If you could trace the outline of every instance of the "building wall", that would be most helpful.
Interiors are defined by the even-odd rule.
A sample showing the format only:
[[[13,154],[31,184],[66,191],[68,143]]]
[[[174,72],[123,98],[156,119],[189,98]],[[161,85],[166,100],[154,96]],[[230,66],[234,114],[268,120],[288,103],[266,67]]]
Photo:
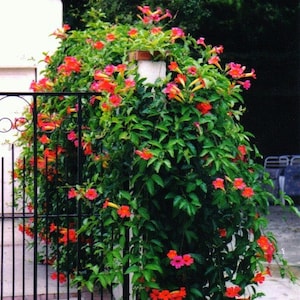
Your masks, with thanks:
[[[43,76],[40,73],[45,65],[39,62],[44,58],[43,52],[52,54],[58,46],[58,41],[51,34],[58,28],[62,28],[62,5],[61,0],[0,0],[0,92],[28,92],[31,81]],[[25,106],[31,101],[27,98],[10,97],[0,96],[0,169],[4,168],[3,178],[0,178],[0,182],[4,182],[4,212],[8,214],[11,210],[11,173],[12,155],[11,149],[16,137],[16,131],[12,125],[16,119],[22,117]],[[16,148],[16,156],[19,150]],[[0,206],[0,214],[2,209]]]
[[[36,66],[39,71],[44,67],[38,63],[44,57],[43,52],[53,53],[58,45],[58,41],[50,34],[62,26],[62,5],[61,0],[8,0],[10,1],[0,0],[0,67],[21,67]]]

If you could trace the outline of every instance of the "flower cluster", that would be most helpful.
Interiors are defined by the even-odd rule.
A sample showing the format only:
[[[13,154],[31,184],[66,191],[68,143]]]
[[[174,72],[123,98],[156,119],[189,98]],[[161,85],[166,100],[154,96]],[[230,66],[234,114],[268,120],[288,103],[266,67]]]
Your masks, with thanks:
[[[77,234],[74,228],[70,228],[60,227],[57,226],[53,223],[50,224],[50,229],[49,231],[50,233],[58,231],[61,236],[59,237],[58,242],[64,244],[65,246],[69,244],[70,243],[76,243],[77,241]]]
[[[196,101],[195,107],[204,115],[209,114],[213,108],[212,102],[208,99],[201,99],[201,101],[198,100],[195,94],[198,90],[207,88],[208,80],[201,74],[204,72],[192,65],[188,65],[186,70],[181,70],[178,65],[177,61],[172,61],[168,67],[170,71],[175,73],[175,77],[174,81],[169,82],[163,91],[167,95],[168,99],[172,100],[173,99],[180,102],[186,102],[184,101],[192,102]],[[234,80],[230,85],[230,89],[234,89],[235,85],[238,84],[242,86],[243,88],[248,89],[250,88],[250,80],[242,81],[237,79],[248,77],[256,78],[254,69],[249,73],[243,73],[245,67],[241,67],[240,64],[230,63],[230,70],[228,71],[228,66],[226,66],[224,72],[231,75]],[[216,58],[216,56],[212,56],[208,61],[210,65],[212,59]],[[214,49],[218,49],[220,48],[223,52],[223,47],[214,47]],[[239,70],[239,76],[233,72]],[[221,50],[215,50],[219,53],[221,53]],[[217,66],[222,69],[218,62]],[[188,72],[185,76],[184,71]],[[208,46],[202,43],[206,47]]]
[[[40,113],[38,116],[37,124],[39,128],[42,132],[50,132],[60,127],[62,121],[57,115],[53,114]]]
[[[100,100],[101,104],[102,111],[110,111],[111,109],[119,107],[122,103],[122,95],[127,93],[131,90],[135,88],[135,82],[133,79],[124,77],[124,73],[127,67],[125,64],[120,64],[116,66],[112,65],[107,65],[102,72],[102,70],[95,70],[94,75],[94,80],[91,84],[90,90],[103,94],[103,97],[97,97],[93,100]],[[115,76],[119,77],[117,82]],[[121,84],[120,79],[123,79]]]
[[[262,284],[265,280],[265,276],[267,275],[271,276],[271,272],[268,266],[263,272],[260,272],[256,273],[254,279],[253,277],[253,281],[259,284]]]
[[[153,156],[153,155],[149,149],[145,148],[141,150],[136,150],[135,153],[142,158],[142,159],[147,160],[151,159]]]
[[[58,280],[60,284],[61,283],[62,284],[66,282],[67,280],[66,275],[64,273],[60,273],[54,272],[51,274],[51,279],[54,280]]]
[[[275,251],[275,247],[273,243],[267,238],[269,237],[264,236],[260,236],[260,237],[257,241],[257,243],[263,252],[264,253],[264,257],[266,260],[266,261],[270,263],[272,261]]]
[[[150,299],[155,300],[181,300],[185,298],[186,298],[186,291],[184,287],[183,287],[179,289],[181,290],[170,291],[168,290],[162,290],[162,291],[155,289],[152,290],[150,294]]]
[[[30,89],[36,92],[43,92],[48,91],[50,92],[53,88],[54,83],[50,80],[49,79],[44,77],[37,82],[36,81],[32,81],[31,86],[30,84]]]
[[[157,23],[167,18],[172,18],[172,16],[169,10],[166,10],[166,12],[162,12],[164,11],[160,8],[158,8],[154,11],[151,10],[150,6],[138,6],[137,8],[141,11],[143,15],[141,17],[140,15],[138,16],[142,21],[144,24]]]
[[[19,224],[18,228],[20,232],[25,233],[28,237],[33,238],[34,238],[34,234],[32,225],[33,219],[32,219],[26,224]]]
[[[225,179],[229,182],[232,186],[234,190],[239,190],[241,191],[241,195],[245,198],[250,198],[254,196],[255,194],[253,188],[246,185],[243,178],[235,178],[232,180],[227,176],[224,178],[226,179],[220,178],[216,178],[212,183],[213,186],[215,190],[219,190],[218,189],[225,191]]]
[[[226,288],[225,297],[229,298],[238,299],[246,299],[242,294],[241,296],[242,289],[240,286],[236,285],[231,285]],[[271,276],[271,273],[269,268],[268,267],[262,272],[257,272],[254,277],[252,281],[258,284],[262,284],[265,280],[265,276],[267,275]],[[249,297],[247,297],[248,300],[252,299]]]
[[[95,200],[98,196],[97,190],[93,188],[89,188],[86,190],[79,189],[79,191],[74,188],[71,188],[68,192],[68,199],[77,198],[75,199],[85,198],[91,201]]]
[[[242,290],[240,286],[229,286],[231,287],[227,287],[226,290],[225,297],[230,298],[234,298],[234,299],[240,296],[240,294],[241,290]]]
[[[64,76],[69,76],[73,73],[71,72],[78,73],[79,73],[81,68],[81,64],[80,61],[77,60],[76,57],[71,56],[67,56],[64,58],[64,62],[57,68],[58,73],[60,73]]]
[[[177,269],[179,269],[183,267],[184,266],[189,266],[193,264],[194,263],[194,259],[192,258],[190,254],[178,255],[176,250],[170,250],[167,255],[170,260],[170,264],[176,268]]]
[[[52,35],[56,37],[57,38],[62,39],[66,39],[67,37],[67,31],[69,31],[71,29],[69,25],[68,24],[64,24],[62,28],[59,28],[52,33]]]
[[[106,199],[103,205],[103,208],[112,207],[110,208],[115,208],[117,210],[117,214],[122,218],[129,218],[131,215],[130,207],[127,205],[118,205],[112,202],[111,202],[107,199]]]

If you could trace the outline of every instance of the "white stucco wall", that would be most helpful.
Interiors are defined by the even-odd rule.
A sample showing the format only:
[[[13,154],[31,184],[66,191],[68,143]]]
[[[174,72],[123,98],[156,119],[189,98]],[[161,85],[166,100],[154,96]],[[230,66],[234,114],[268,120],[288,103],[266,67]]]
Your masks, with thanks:
[[[41,61],[44,57],[43,52],[53,53],[60,42],[54,36],[50,36],[56,29],[62,27],[62,5],[61,0],[0,0],[0,92],[28,92],[31,82],[41,77],[40,72],[45,66]],[[3,179],[0,173],[0,182],[4,182],[4,196],[0,201],[4,200],[4,212],[11,212],[11,174],[10,172],[12,163],[11,144],[16,140],[16,130],[10,130],[11,125],[16,118],[22,117],[24,108],[27,104],[25,100],[31,101],[26,98],[21,99],[17,97],[6,97],[0,96],[0,168],[2,168],[2,157],[4,160],[4,172]],[[0,214],[2,209],[0,206]]]
[[[43,52],[48,52],[52,53],[56,48],[59,42],[54,37],[49,35],[58,28],[62,27],[62,4],[61,0],[0,0],[0,67],[37,66],[39,71],[43,66],[38,66],[38,62],[43,58]]]

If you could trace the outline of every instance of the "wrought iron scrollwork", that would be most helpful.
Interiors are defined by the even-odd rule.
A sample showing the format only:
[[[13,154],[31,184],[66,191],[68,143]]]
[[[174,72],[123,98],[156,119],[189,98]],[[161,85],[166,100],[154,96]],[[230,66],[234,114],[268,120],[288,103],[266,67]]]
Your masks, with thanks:
[[[15,101],[19,100],[24,103],[24,112],[26,107],[30,105],[30,101],[24,96],[19,95],[5,95],[0,98],[0,133],[7,133],[13,130],[20,132],[26,131],[28,127],[33,121],[23,116],[23,112],[18,111],[16,112],[12,110],[18,108]],[[21,104],[19,108],[21,108]]]

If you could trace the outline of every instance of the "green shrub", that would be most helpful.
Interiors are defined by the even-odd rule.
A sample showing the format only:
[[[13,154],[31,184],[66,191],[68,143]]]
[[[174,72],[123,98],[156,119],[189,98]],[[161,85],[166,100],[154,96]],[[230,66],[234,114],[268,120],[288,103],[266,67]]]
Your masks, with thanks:
[[[54,55],[45,58],[47,63],[43,79],[32,83],[32,89],[37,92],[96,92],[95,96],[82,96],[80,103],[74,95],[38,97],[38,184],[39,188],[38,207],[39,214],[48,213],[54,216],[29,225],[29,231],[37,227],[40,238],[48,243],[52,253],[59,249],[60,256],[53,257],[54,265],[59,267],[59,272],[91,290],[99,286],[106,288],[123,282],[123,270],[131,276],[132,292],[141,299],[224,299],[235,298],[239,295],[256,296],[256,287],[269,273],[268,264],[278,257],[275,237],[265,232],[271,195],[264,188],[270,181],[262,166],[255,162],[260,155],[251,141],[252,135],[243,128],[240,119],[245,109],[241,92],[251,86],[250,79],[255,79],[255,72],[233,62],[222,64],[220,58],[224,47],[207,45],[204,38],[197,39],[187,35],[179,28],[164,29],[160,24],[171,19],[171,13],[160,10],[153,11],[147,6],[139,8],[142,13],[140,21],[132,25],[103,23],[100,13],[91,10],[86,30],[72,31],[66,26],[53,34],[62,41]],[[166,76],[150,83],[140,76],[136,59],[129,58],[135,50],[150,51],[154,60],[164,60],[167,66]],[[26,161],[31,161],[33,156],[32,142],[34,133],[29,129],[20,136],[19,143],[24,146],[22,154]],[[83,154],[80,183],[75,162],[79,150]],[[27,182],[28,205],[32,205],[33,193],[33,181],[29,178]],[[81,247],[81,264],[80,269],[70,257],[76,255],[79,239]],[[82,224],[70,214],[77,211],[79,206],[85,217]],[[83,126],[77,126],[79,114]],[[27,168],[25,172],[32,175],[32,168]],[[58,217],[64,213],[69,214],[68,218]]]

